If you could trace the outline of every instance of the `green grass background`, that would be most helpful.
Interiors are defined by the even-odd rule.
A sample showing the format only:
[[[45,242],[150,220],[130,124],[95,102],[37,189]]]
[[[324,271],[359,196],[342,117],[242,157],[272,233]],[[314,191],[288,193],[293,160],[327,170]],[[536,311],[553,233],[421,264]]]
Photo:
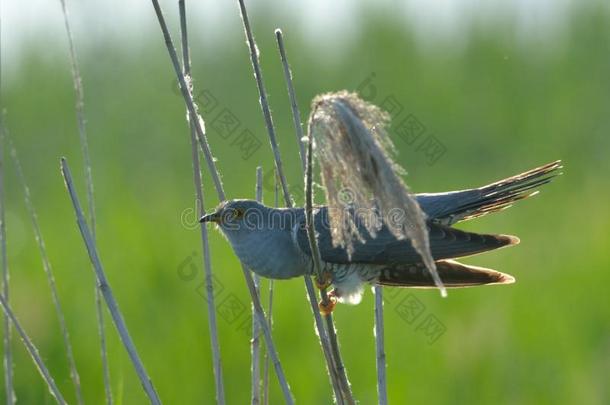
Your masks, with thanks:
[[[609,403],[608,376],[610,372],[610,308],[607,297],[610,280],[610,188],[610,15],[605,7],[575,9],[557,37],[517,40],[512,23],[471,27],[464,42],[424,45],[400,19],[370,10],[358,38],[338,52],[322,53],[292,30],[285,16],[253,14],[253,20],[289,183],[299,192],[302,183],[287,97],[272,34],[274,27],[283,25],[304,121],[315,94],[342,89],[354,90],[374,71],[379,100],[392,95],[447,147],[445,155],[431,166],[422,153],[395,136],[399,162],[408,170],[407,183],[418,193],[482,185],[556,159],[563,159],[566,173],[544,189],[540,195],[504,212],[459,226],[468,230],[517,234],[522,245],[466,260],[513,274],[519,282],[511,286],[451,291],[447,300],[434,291],[415,291],[415,296],[446,326],[446,332],[431,346],[416,325],[405,322],[396,311],[397,299],[385,303],[389,398],[392,403],[505,403],[510,404]],[[163,401],[170,404],[213,403],[214,391],[205,303],[196,290],[203,280],[198,232],[183,225],[180,215],[194,204],[189,137],[182,100],[173,89],[175,80],[159,33],[139,48],[126,51],[108,43],[95,43],[80,52],[95,186],[99,250],[109,279],[136,344]],[[3,87],[3,106],[8,110],[7,125],[18,148],[38,213],[71,335],[87,403],[103,403],[103,387],[93,297],[93,276],[59,172],[59,156],[69,158],[83,201],[85,192],[67,53],[63,47],[50,54],[34,46],[26,49],[23,66]],[[210,126],[218,110],[206,116],[210,142],[229,196],[253,198],[256,165],[270,171],[273,163],[237,13],[224,40],[211,45],[193,36],[193,65],[196,89],[207,89],[261,141],[262,147],[245,161],[239,150]],[[12,304],[69,402],[74,400],[57,321],[15,171],[9,159],[6,165],[8,247]],[[298,403],[329,403],[331,392],[301,279],[276,283],[274,337],[288,379]],[[365,405],[376,402],[372,296],[369,290],[359,307],[338,306],[336,318],[343,354],[356,397]],[[249,398],[249,338],[239,327],[248,317],[244,314],[233,324],[218,317],[227,402],[246,403]],[[117,403],[135,404],[147,402],[113,326],[108,322],[112,385]],[[232,295],[247,305],[248,296],[238,262],[224,239],[211,231],[212,265],[220,283],[219,302]],[[19,341],[14,340],[16,396],[23,405],[53,402]],[[187,261],[199,271],[192,281],[181,280],[178,269]],[[204,172],[207,209],[217,204],[208,173]],[[271,378],[272,404],[282,400],[274,374]],[[273,202],[273,190],[265,189],[265,201]]]

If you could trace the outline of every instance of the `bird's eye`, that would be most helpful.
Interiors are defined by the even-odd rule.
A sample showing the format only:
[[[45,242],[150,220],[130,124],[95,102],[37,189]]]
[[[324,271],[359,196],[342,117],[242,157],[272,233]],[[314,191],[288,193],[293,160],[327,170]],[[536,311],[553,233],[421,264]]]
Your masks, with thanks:
[[[241,208],[225,208],[227,209],[223,209],[220,215],[221,217],[220,223],[223,223],[227,224],[240,219],[244,216],[244,210]]]

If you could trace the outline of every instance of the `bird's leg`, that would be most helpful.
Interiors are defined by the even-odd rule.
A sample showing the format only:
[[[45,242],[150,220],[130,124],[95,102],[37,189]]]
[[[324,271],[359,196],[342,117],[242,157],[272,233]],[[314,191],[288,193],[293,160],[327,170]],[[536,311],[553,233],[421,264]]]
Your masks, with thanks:
[[[332,313],[336,305],[337,301],[337,297],[338,297],[335,289],[331,290],[327,295],[326,303],[324,299],[321,299],[318,305],[321,313],[323,316],[327,316]]]
[[[327,288],[331,285],[332,281],[332,276],[331,272],[324,270],[321,273],[320,277],[316,276],[315,279],[315,283],[318,289],[322,290]]]

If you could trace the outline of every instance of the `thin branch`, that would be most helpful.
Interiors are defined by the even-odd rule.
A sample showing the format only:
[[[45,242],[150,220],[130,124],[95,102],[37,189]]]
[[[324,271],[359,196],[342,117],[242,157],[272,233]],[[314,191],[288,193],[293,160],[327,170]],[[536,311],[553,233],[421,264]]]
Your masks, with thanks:
[[[213,273],[211,263],[211,254],[209,245],[208,230],[202,223],[200,229],[202,244],[206,291],[206,300],[208,312],[208,323],[212,352],[212,357],[216,391],[216,402],[221,405],[225,403],[225,396],[223,379],[222,362],[219,343],[214,290]],[[197,188],[197,199],[199,207],[199,214],[203,215],[205,211],[203,200],[202,186],[200,166],[197,143],[194,133],[192,134],[191,143],[193,154],[193,162],[195,177],[195,182],[200,184]]]
[[[73,83],[76,95],[76,112],[80,139],[81,151],[83,158],[85,176],[87,191],[87,198],[90,224],[94,240],[96,237],[96,220],[94,198],[94,190],[91,165],[86,127],[86,118],[84,108],[84,91],[73,37],[68,15],[67,5],[65,0],[60,0],[69,47],[69,58],[71,63],[71,67]],[[110,379],[110,374],[108,361],[104,317],[101,300],[100,292],[95,286],[95,300],[98,331],[100,342],[100,351],[102,362],[104,386],[107,404],[112,405],[113,402]],[[81,392],[77,392],[77,401],[82,404]]]
[[[251,275],[251,271],[247,267],[242,264],[242,271],[246,280],[246,283],[250,293],[253,298],[252,300],[255,310],[256,317],[262,329],[267,344],[267,348],[276,372],[284,397],[285,402],[291,405],[295,403],[284,375],[271,334],[269,326],[258,296],[254,282]]]
[[[239,0],[239,5],[250,54],[251,61],[253,68],[260,99],[260,103],[272,149],[274,156],[276,169],[279,177],[285,202],[287,207],[291,207],[292,203],[284,173],[271,115],[258,58],[258,50],[251,29],[245,5],[243,0]],[[333,327],[332,332],[326,333],[322,321],[316,301],[315,292],[313,284],[309,276],[304,276],[306,288],[318,332],[321,342],[333,388],[337,387],[334,374],[341,369],[334,366],[337,364],[331,353],[331,336],[334,336],[336,342],[336,335]],[[335,395],[338,401],[340,401],[341,395]],[[332,322],[332,317],[327,317],[327,321]],[[334,346],[338,349],[338,343]]]
[[[5,204],[4,181],[4,116],[0,114],[0,245],[2,265],[2,295],[7,304],[9,301],[9,274],[6,239]],[[4,318],[3,329],[4,333],[3,344],[4,348],[3,363],[5,374],[6,405],[11,405],[15,403],[16,399],[14,392],[13,381],[13,360],[11,340],[12,331],[9,317],[5,314]]]
[[[308,132],[308,137],[305,180],[306,178],[305,192],[306,196],[305,201],[306,224],[308,239],[312,256],[312,260],[316,277],[320,280],[324,279],[321,263],[321,257],[315,235],[313,216],[313,139],[311,131]],[[332,318],[332,314],[328,313],[325,318],[334,362],[335,370],[339,383],[340,395],[336,395],[341,401],[349,404],[355,404],[351,390],[345,371],[341,357],[336,332]],[[329,298],[325,288],[321,288],[320,291],[322,302],[325,306],[329,306]]]
[[[265,351],[264,360],[263,380],[262,395],[262,405],[269,405],[269,360],[268,355]],[[268,310],[267,315],[269,327],[271,330],[273,326],[273,319],[272,315],[273,305],[273,300],[274,280],[269,278],[268,306]],[[279,205],[279,199],[278,178],[277,173],[278,172],[274,171],[274,206],[276,209]]]
[[[186,78],[181,70],[175,49],[164,18],[163,13],[157,0],[152,0],[153,5],[163,34],[168,52],[180,85],[181,93],[182,93],[190,115],[198,118],[193,120],[199,144],[202,149],[214,182],[217,194],[220,201],[224,201],[226,199],[218,171],[216,167],[214,159],[211,154],[203,126],[203,121],[197,113],[191,93],[186,83]],[[248,269],[242,264],[242,269],[254,307],[264,335],[267,348],[272,360],[277,377],[283,392],[285,401],[289,404],[294,403],[290,389],[287,382],[274,344],[272,338],[260,300],[255,288],[253,281]]]
[[[262,399],[261,403],[265,405],[269,405],[269,357],[266,351],[265,353],[264,358],[263,380],[262,395]],[[268,306],[267,319],[269,327],[272,331],[273,323],[272,313],[273,307],[273,300],[274,280],[269,278]]]
[[[313,168],[312,140],[310,135],[307,152],[305,152],[302,142],[302,130],[300,120],[300,113],[296,99],[291,73],[284,45],[282,31],[278,29],[275,32],[281,58],[284,68],[285,78],[292,108],[293,120],[300,148],[301,161],[306,163],[302,165],[306,181],[306,222],[308,222],[308,236],[316,275],[321,281],[320,253],[313,232],[313,222],[311,217],[313,202],[312,176]],[[338,403],[355,403],[353,397],[340,352],[332,315],[328,314],[325,318],[327,331],[323,328],[320,314],[315,304],[315,293],[310,279],[306,277],[308,295],[310,300],[320,335],[335,396]],[[328,304],[328,296],[325,289],[319,289],[323,304]]]
[[[66,354],[71,376],[78,398],[80,397],[80,384],[71,342],[64,315],[57,290],[54,274],[47,253],[46,247],[38,221],[38,217],[32,202],[30,193],[16,149],[7,131],[5,129],[5,136],[12,160],[16,169],[18,179],[24,191],[24,198],[26,207],[29,213],[42,261],[44,271],[50,288],[52,300],[58,320],[64,346],[66,350]]]
[[[92,232],[95,233],[95,217],[94,200],[93,195],[94,193],[90,158],[88,144],[88,138],[86,130],[86,120],[84,108],[84,91],[82,83],[82,79],[77,59],[73,36],[69,20],[67,8],[65,0],[60,0],[69,48],[69,57],[71,65],[73,83],[76,95],[76,110],[80,141],[84,163],[87,189],[87,199]]]
[[[260,331],[260,327],[255,317],[254,308],[253,309],[251,352],[251,358],[252,362],[251,367],[251,403],[254,405],[260,404],[260,344],[259,339]],[[256,200],[260,203],[262,203],[263,186],[262,171],[262,167],[258,166],[256,172]],[[260,279],[258,275],[252,272],[253,279],[257,292],[260,297]]]
[[[204,154],[215,188],[220,200],[224,201],[226,198],[218,170],[217,171],[215,160],[212,155],[205,133],[205,129],[203,121],[198,113],[186,78],[182,71],[175,48],[160,6],[158,0],[151,0],[155,11],[174,70],[178,80],[179,87],[184,99],[188,111],[195,129],[200,146]]]
[[[292,79],[292,73],[288,62],[284,44],[282,31],[280,29],[276,29],[275,33],[279,51],[283,67],[284,75],[289,96],[296,138],[299,149],[299,153],[301,160],[301,166],[304,173],[306,166],[305,147],[303,140],[304,135],[301,122],[300,111],[298,106]]]
[[[96,284],[94,287],[97,325],[100,343],[100,353],[102,360],[104,387],[107,405],[112,405],[114,401],[113,400],[110,376],[110,369],[108,361],[107,349],[106,332],[103,310],[101,293]],[[95,233],[93,237],[95,238]]]
[[[203,260],[206,288],[206,299],[208,314],[208,324],[211,344],[213,368],[215,381],[216,401],[219,405],[225,404],[225,398],[221,358],[216,317],[212,267],[211,266],[209,243],[207,229],[205,224],[200,224],[200,228],[203,256]],[[199,218],[203,215],[205,211],[200,163],[196,136],[196,130],[192,121],[197,118],[189,115],[189,122],[191,142],[191,147],[193,167],[193,176]],[[185,0],[179,0],[179,6],[184,75],[190,79],[191,72],[190,61],[190,51],[188,42]]]
[[[4,173],[4,151],[5,129],[2,121],[0,125],[0,239],[1,243],[3,291],[0,295],[0,303],[4,312],[4,361],[6,394],[7,404],[14,404],[16,399],[14,393],[12,380],[13,376],[12,363],[12,351],[10,345],[10,336],[11,332],[10,323],[12,322],[23,343],[48,387],[52,395],[59,404],[66,404],[49,371],[40,357],[36,348],[27,334],[21,326],[10,307],[8,300],[9,298],[8,284],[9,280],[6,244],[6,240],[4,186],[4,181],[3,177]],[[3,122],[3,115],[1,119]]]
[[[290,195],[288,190],[286,178],[283,172],[283,167],[276,138],[275,131],[264,85],[262,74],[258,60],[259,56],[258,51],[251,29],[244,0],[239,0],[240,11],[246,36],[253,68],[260,99],[259,100],[264,117],[266,127],[274,156],[275,165],[279,176],[285,201],[291,201]]]
[[[377,379],[378,405],[387,405],[388,401],[387,394],[386,363],[386,357],[384,345],[384,326],[383,303],[383,288],[378,285],[374,286],[375,304],[375,328],[376,356]]]
[[[313,183],[312,176],[313,172],[312,151],[312,141],[311,137],[308,141],[305,178],[306,182],[305,189],[305,208],[306,228],[310,249],[312,253],[312,261],[315,275],[318,280],[322,280],[323,276],[323,272],[321,262],[321,257],[316,239],[313,218],[313,194],[312,187]],[[329,299],[325,288],[321,288],[320,293],[324,305],[329,305]],[[341,387],[337,385],[337,381],[334,381],[335,396],[342,399]],[[333,352],[334,364],[336,369],[336,359]],[[338,375],[335,370],[334,374]],[[328,313],[327,317],[331,316]]]
[[[116,328],[132,362],[146,394],[153,405],[160,405],[161,403],[159,398],[139,356],[128,331],[124,320],[107,279],[97,252],[96,244],[91,233],[84,216],[76,193],[69,168],[66,159],[62,157],[61,162],[61,171],[76,214],[77,223],[85,244],[96,275],[99,287],[103,295]]]
[[[34,345],[29,337],[16,318],[8,303],[0,293],[0,304],[5,314],[10,320],[35,364],[43,379],[47,385],[51,394],[55,399],[58,404],[62,405],[67,404],[63,397],[49,371],[40,356],[37,349]]]

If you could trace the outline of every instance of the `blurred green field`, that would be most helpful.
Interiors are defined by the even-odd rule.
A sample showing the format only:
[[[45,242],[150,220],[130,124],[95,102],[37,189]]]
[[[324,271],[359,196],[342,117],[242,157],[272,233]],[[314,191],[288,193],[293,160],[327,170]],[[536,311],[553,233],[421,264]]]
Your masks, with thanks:
[[[565,174],[546,187],[540,195],[509,210],[460,226],[474,231],[516,234],[522,245],[465,260],[515,275],[518,282],[511,286],[452,291],[446,300],[434,291],[387,292],[386,315],[389,397],[392,403],[602,404],[610,402],[610,309],[607,296],[610,283],[610,180],[610,12],[600,5],[573,12],[562,34],[548,40],[517,41],[511,24],[473,28],[459,48],[445,44],[424,46],[397,17],[370,12],[359,38],[343,51],[326,55],[290,31],[290,22],[256,13],[253,20],[287,174],[300,205],[302,183],[288,101],[272,33],[275,26],[283,26],[304,121],[315,94],[342,89],[355,90],[374,73],[375,103],[393,95],[403,108],[401,117],[412,114],[447,148],[443,156],[431,166],[422,152],[395,136],[399,162],[408,170],[407,182],[415,192],[441,191],[481,185],[562,158]],[[136,344],[161,397],[168,404],[213,403],[214,391],[205,303],[199,292],[202,281],[200,241],[188,209],[194,207],[190,146],[182,99],[176,93],[174,76],[159,33],[141,48],[125,51],[103,42],[80,51],[98,220],[98,244],[105,269]],[[59,171],[59,156],[67,156],[84,201],[84,184],[67,50],[59,49],[51,55],[29,47],[21,69],[3,87],[3,107],[7,109],[7,125],[20,154],[55,273],[72,340],[87,403],[103,403],[103,388],[93,297],[93,275]],[[274,167],[237,14],[225,42],[211,45],[192,37],[195,87],[216,98],[216,108],[204,115],[211,145],[230,197],[254,197],[255,166]],[[13,306],[70,403],[75,403],[58,325],[14,167],[5,152],[8,248]],[[276,283],[273,336],[296,400],[301,404],[329,403],[331,392],[301,279]],[[340,306],[335,312],[344,358],[356,398],[364,405],[376,402],[372,296],[369,291],[359,307]],[[233,321],[218,317],[228,404],[249,401],[250,365],[247,311]],[[247,306],[248,296],[238,263],[225,240],[213,230],[211,242],[213,267],[219,282],[218,303],[235,299]],[[119,404],[147,403],[135,373],[111,323],[107,321],[113,391]],[[22,405],[53,402],[21,344],[14,339],[16,395]],[[434,315],[447,329],[432,345],[416,322],[408,323],[399,315],[399,302],[411,292],[425,305],[424,316]],[[225,108],[241,122],[236,133],[225,139],[214,127],[214,119]],[[246,160],[234,139],[246,128],[262,143]],[[217,204],[208,173],[204,172],[207,209]],[[272,403],[282,402],[274,374],[271,378]],[[273,202],[273,189],[265,187],[265,201]],[[186,281],[193,265],[200,272]]]

